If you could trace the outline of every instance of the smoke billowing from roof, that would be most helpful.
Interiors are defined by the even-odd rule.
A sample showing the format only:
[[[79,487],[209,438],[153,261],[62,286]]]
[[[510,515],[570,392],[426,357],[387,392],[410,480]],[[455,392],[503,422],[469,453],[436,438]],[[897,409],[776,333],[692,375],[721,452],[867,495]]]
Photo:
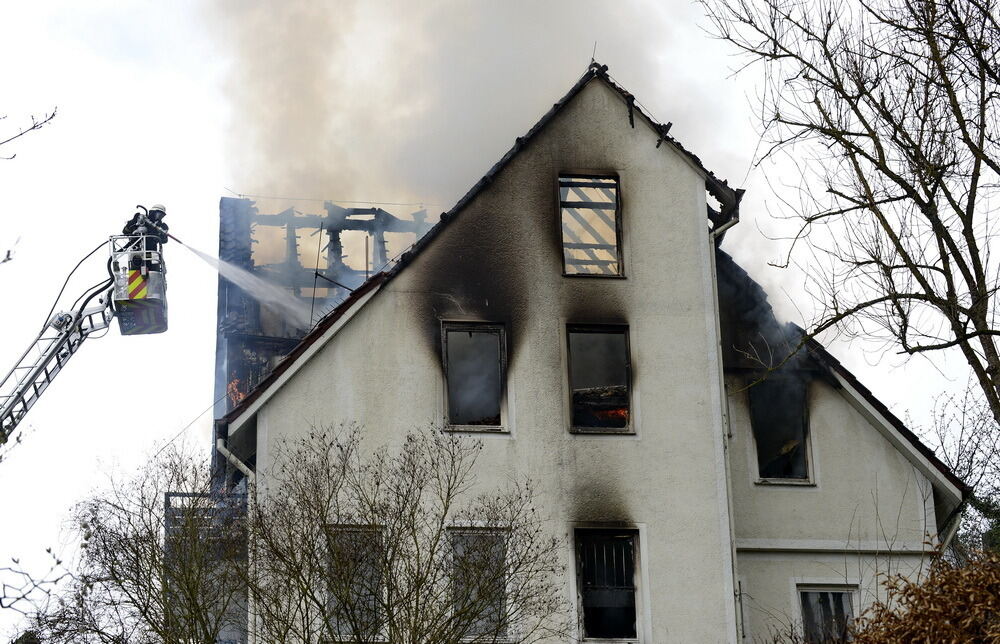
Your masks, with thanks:
[[[501,3],[435,2],[406,3],[344,1],[323,4],[307,0],[261,3],[220,0],[213,5],[212,17],[230,63],[226,91],[232,102],[231,163],[235,190],[252,194],[311,197],[339,200],[428,201],[430,213],[446,210],[585,70],[597,40],[597,55],[627,87],[642,88],[642,97],[669,114],[661,117],[685,128],[686,141],[718,132],[712,113],[718,103],[717,93],[690,70],[692,62],[675,53],[684,51],[683,38],[694,38],[700,12],[687,2],[668,8],[644,2],[529,2],[510,0]]]

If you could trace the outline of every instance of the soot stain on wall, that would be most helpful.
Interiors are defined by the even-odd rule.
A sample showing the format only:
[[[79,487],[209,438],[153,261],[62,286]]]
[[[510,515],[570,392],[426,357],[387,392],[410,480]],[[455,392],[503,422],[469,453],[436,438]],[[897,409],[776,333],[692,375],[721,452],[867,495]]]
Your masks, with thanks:
[[[570,493],[572,500],[569,520],[581,522],[617,522],[626,523],[631,520],[628,503],[624,494],[616,486],[604,484],[583,484],[574,486]]]
[[[523,186],[499,179],[471,202],[424,252],[415,274],[414,289],[422,294],[414,314],[419,316],[425,346],[440,366],[442,356],[441,321],[462,320],[505,324],[508,367],[513,365],[523,344],[530,318],[529,305],[533,289],[537,289],[537,273],[554,265],[558,271],[559,256],[548,256],[557,245],[555,223],[546,213],[556,214],[556,192],[544,180]],[[544,248],[543,257],[539,257],[538,248]]]

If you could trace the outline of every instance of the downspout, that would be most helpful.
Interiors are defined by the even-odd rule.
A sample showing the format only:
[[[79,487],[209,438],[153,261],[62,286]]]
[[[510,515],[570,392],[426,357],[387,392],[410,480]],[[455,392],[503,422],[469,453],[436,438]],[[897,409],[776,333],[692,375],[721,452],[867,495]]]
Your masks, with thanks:
[[[734,608],[735,634],[738,639],[745,630],[745,617],[743,613],[742,594],[738,570],[738,556],[735,537],[735,523],[730,465],[730,442],[732,438],[728,392],[726,384],[723,359],[718,281],[716,262],[716,251],[726,231],[739,222],[739,205],[745,190],[732,190],[726,184],[710,176],[706,183],[706,188],[721,203],[722,211],[717,213],[709,206],[709,217],[715,227],[709,233],[710,249],[710,262],[712,289],[715,307],[715,337],[716,358],[718,366],[718,386],[721,399],[721,412],[724,435],[722,437],[726,494],[726,509],[728,514],[729,542]]]
[[[945,529],[941,532],[945,536],[941,540],[940,550],[943,551],[947,549],[955,535],[961,523],[960,519],[963,511],[968,503],[968,498],[964,498],[952,511],[944,523]]]
[[[246,476],[249,484],[255,484],[255,473],[233,453],[226,448],[224,438],[218,437],[216,443],[216,448],[218,452],[224,456],[229,463]]]

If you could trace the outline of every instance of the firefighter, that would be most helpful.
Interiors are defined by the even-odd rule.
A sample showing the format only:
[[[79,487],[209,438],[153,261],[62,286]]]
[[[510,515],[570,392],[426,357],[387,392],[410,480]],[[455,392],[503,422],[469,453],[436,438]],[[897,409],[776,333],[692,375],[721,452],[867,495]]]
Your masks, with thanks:
[[[166,243],[168,239],[166,232],[169,228],[163,220],[166,215],[166,208],[161,204],[155,204],[146,212],[138,212],[127,222],[122,231],[123,235],[142,237],[143,242],[140,247],[138,239],[134,245],[136,251],[131,257],[129,267],[134,270],[145,267],[151,270],[160,270],[159,254],[161,244]]]

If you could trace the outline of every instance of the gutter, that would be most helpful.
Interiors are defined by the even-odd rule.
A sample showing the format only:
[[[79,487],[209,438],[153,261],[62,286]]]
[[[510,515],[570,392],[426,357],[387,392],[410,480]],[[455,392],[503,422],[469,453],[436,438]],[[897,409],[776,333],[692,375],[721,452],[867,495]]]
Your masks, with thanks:
[[[223,438],[219,437],[216,441],[216,448],[218,452],[224,456],[229,463],[246,476],[248,483],[255,484],[255,473],[243,462],[225,446],[225,442]]]
[[[721,181],[712,175],[706,179],[706,188],[710,194],[718,200],[722,211],[716,211],[709,206],[709,218],[714,225],[711,235],[716,244],[720,244],[725,232],[740,221],[739,210],[740,203],[745,193],[744,189],[732,190],[726,181]]]

